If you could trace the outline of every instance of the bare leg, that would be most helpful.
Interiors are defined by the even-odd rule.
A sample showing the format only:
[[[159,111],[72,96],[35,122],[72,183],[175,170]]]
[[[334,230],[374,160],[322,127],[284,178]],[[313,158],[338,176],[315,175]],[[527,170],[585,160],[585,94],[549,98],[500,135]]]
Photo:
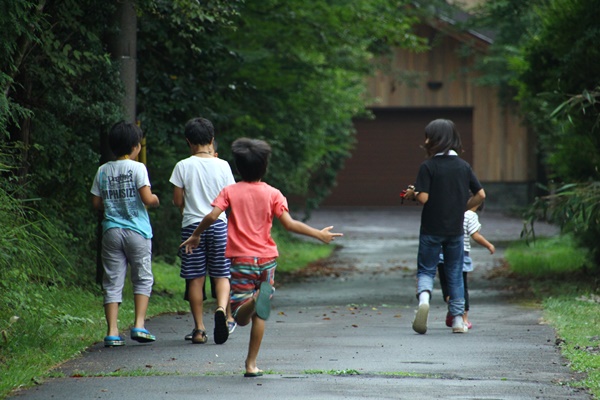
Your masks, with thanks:
[[[196,279],[189,280],[189,299],[190,307],[195,323],[195,329],[205,330],[203,319],[203,289],[205,281],[205,277],[195,278]]]
[[[220,307],[225,310],[229,307],[230,291],[230,283],[229,278],[214,278],[216,294],[217,298],[217,308]]]
[[[108,303],[104,305],[105,312],[105,316],[107,323],[107,336],[119,336],[118,323],[118,319],[119,305],[121,304],[114,302],[116,303]]]
[[[236,322],[241,326],[245,326],[250,323],[250,322],[256,314],[255,311],[255,304],[256,306],[255,298],[253,297],[238,308],[236,316]]]
[[[250,339],[247,358],[245,362],[246,372],[249,373],[255,373],[260,372],[257,366],[257,358],[261,344],[264,335],[265,325],[265,321],[258,317],[255,314],[252,318],[252,323]]]
[[[149,302],[149,297],[145,295],[141,294],[134,294],[135,313],[135,317],[134,328],[145,328],[145,320],[148,306]]]

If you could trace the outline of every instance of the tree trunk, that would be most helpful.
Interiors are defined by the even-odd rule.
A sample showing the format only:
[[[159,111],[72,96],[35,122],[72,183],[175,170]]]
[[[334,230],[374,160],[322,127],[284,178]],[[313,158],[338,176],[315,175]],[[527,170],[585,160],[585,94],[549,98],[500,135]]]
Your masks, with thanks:
[[[135,123],[137,118],[136,111],[136,72],[137,50],[137,18],[134,1],[132,0],[119,0],[117,6],[117,10],[114,16],[113,24],[118,27],[118,33],[109,38],[108,42],[109,50],[114,60],[119,63],[121,80],[123,84],[125,94],[123,105],[126,121]],[[97,246],[97,256],[96,283],[102,284],[103,269],[101,257],[102,239],[102,233],[101,222],[103,217],[102,213],[98,213]],[[108,146],[108,132],[102,131],[100,134],[100,150],[101,156],[100,161],[100,165],[114,158]]]

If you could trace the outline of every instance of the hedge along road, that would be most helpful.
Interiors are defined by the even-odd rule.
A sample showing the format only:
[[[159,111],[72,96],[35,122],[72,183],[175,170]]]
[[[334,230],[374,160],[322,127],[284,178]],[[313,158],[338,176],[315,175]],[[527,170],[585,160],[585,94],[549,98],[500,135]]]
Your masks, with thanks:
[[[215,345],[211,336],[207,344],[195,345],[182,339],[193,326],[190,314],[160,316],[147,322],[147,328],[158,336],[154,344],[139,344],[129,340],[123,348],[105,348],[99,343],[80,356],[55,369],[66,377],[50,379],[39,386],[13,394],[16,399],[189,399],[202,397],[214,399],[372,399],[427,398],[484,399],[591,399],[588,393],[565,385],[575,379],[555,345],[555,334],[552,327],[541,323],[541,310],[511,301],[515,296],[502,277],[489,278],[501,263],[506,241],[518,239],[523,221],[489,211],[481,213],[482,233],[498,247],[494,256],[475,244],[471,253],[475,266],[470,281],[472,331],[466,334],[453,334],[444,324],[446,311],[438,285],[434,293],[427,334],[419,336],[411,328],[416,307],[415,279],[420,207],[408,206],[393,209],[325,209],[314,212],[309,223],[317,228],[334,224],[334,230],[346,234],[335,242],[341,246],[331,259],[314,266],[315,276],[281,279],[273,300],[273,308],[259,356],[259,367],[269,373],[259,378],[243,378],[244,364],[250,328],[239,326],[224,345]],[[538,223],[537,235],[556,235],[556,228]],[[211,314],[205,320],[210,337],[213,327]]]

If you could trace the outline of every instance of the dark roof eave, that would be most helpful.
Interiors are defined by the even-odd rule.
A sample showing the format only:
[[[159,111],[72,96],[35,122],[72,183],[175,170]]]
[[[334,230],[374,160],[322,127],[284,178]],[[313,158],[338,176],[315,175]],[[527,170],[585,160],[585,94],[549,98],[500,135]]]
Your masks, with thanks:
[[[483,41],[487,43],[488,44],[493,44],[493,38],[481,32],[469,29],[467,32],[478,39]],[[455,26],[457,23],[457,21],[447,16],[443,15],[438,15],[437,18],[438,19],[450,25]]]

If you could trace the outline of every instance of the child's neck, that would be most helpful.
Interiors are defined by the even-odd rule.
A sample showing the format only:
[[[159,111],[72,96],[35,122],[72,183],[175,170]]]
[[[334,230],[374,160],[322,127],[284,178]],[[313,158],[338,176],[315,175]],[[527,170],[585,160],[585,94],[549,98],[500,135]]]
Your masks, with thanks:
[[[213,157],[213,154],[212,149],[210,145],[196,145],[191,148],[191,151],[193,156],[202,157]]]
[[[130,159],[130,155],[128,154],[117,158],[117,160],[125,160]]]

